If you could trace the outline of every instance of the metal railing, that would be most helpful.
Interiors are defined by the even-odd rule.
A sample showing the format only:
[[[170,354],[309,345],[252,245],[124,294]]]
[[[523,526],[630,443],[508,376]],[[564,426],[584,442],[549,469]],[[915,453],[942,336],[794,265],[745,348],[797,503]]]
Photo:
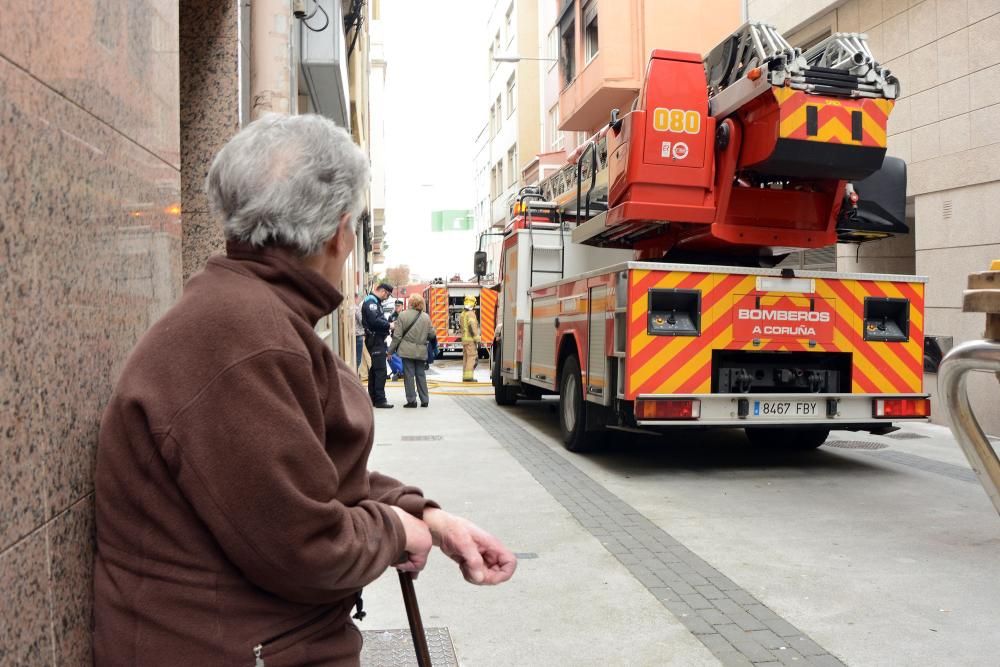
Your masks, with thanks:
[[[969,275],[969,289],[964,292],[963,312],[986,312],[986,326],[985,339],[965,343],[954,348],[943,359],[939,368],[939,389],[944,407],[950,418],[951,430],[998,513],[1000,513],[1000,459],[974,414],[968,394],[967,379],[970,371],[987,371],[995,373],[1000,381],[1000,262],[994,262],[993,270]]]

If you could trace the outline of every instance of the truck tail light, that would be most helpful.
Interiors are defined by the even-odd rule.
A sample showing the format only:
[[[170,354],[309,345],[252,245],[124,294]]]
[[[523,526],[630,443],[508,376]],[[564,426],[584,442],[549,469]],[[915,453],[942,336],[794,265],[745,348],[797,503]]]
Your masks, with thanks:
[[[875,399],[873,413],[874,418],[902,418],[929,417],[931,412],[929,399],[921,398],[899,398],[895,399]]]
[[[637,399],[635,409],[636,418],[640,420],[694,420],[700,418],[700,401],[695,399]]]

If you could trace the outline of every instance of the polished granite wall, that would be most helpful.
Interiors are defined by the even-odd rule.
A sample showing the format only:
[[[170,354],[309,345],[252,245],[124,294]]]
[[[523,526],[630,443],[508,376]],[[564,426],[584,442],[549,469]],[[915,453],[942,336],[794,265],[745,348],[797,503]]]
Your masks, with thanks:
[[[238,1],[226,2],[199,0],[180,0],[180,69],[182,73],[180,89],[181,177],[181,199],[183,206],[183,282],[202,267],[207,257],[225,250],[220,225],[210,212],[203,185],[213,157],[240,127],[240,93],[239,70],[242,55],[244,65],[250,59],[246,44],[240,43]]]
[[[142,332],[178,298],[182,283],[177,0],[62,0],[50,3],[0,0],[0,595],[0,665],[90,665],[91,569],[93,542],[92,478],[99,418],[126,355]]]

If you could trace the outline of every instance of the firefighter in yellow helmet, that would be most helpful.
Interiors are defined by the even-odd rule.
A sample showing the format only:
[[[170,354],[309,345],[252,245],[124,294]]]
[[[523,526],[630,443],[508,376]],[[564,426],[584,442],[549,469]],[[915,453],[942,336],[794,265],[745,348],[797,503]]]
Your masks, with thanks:
[[[464,310],[461,315],[460,320],[462,334],[463,354],[463,382],[475,382],[474,372],[478,359],[478,345],[481,341],[480,326],[474,310],[477,299],[473,296],[467,296],[464,301]]]

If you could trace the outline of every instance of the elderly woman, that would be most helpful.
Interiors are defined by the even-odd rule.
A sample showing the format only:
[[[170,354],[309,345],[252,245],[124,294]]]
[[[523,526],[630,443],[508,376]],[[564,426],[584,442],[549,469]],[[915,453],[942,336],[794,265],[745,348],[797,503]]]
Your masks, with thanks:
[[[429,316],[424,312],[425,306],[424,299],[419,295],[414,295],[409,298],[408,309],[398,315],[393,332],[391,351],[399,354],[403,361],[403,370],[404,388],[407,401],[404,408],[416,408],[418,392],[421,407],[429,407],[429,395],[426,382],[425,367],[428,354],[427,345],[436,335]]]
[[[433,542],[458,563],[469,582],[492,585],[509,579],[516,565],[513,556],[496,538],[437,507],[416,488],[366,469],[375,429],[371,404],[355,373],[313,331],[317,320],[342,304],[337,285],[355,245],[355,221],[362,210],[368,175],[365,157],[344,130],[320,116],[269,116],[248,125],[221,150],[210,168],[206,189],[223,222],[227,254],[211,258],[202,272],[191,279],[178,303],[143,336],[124,368],[101,425],[97,460],[94,654],[96,665],[357,665],[362,638],[349,618],[351,607],[361,607],[360,590],[393,564],[405,571],[421,570]]]

